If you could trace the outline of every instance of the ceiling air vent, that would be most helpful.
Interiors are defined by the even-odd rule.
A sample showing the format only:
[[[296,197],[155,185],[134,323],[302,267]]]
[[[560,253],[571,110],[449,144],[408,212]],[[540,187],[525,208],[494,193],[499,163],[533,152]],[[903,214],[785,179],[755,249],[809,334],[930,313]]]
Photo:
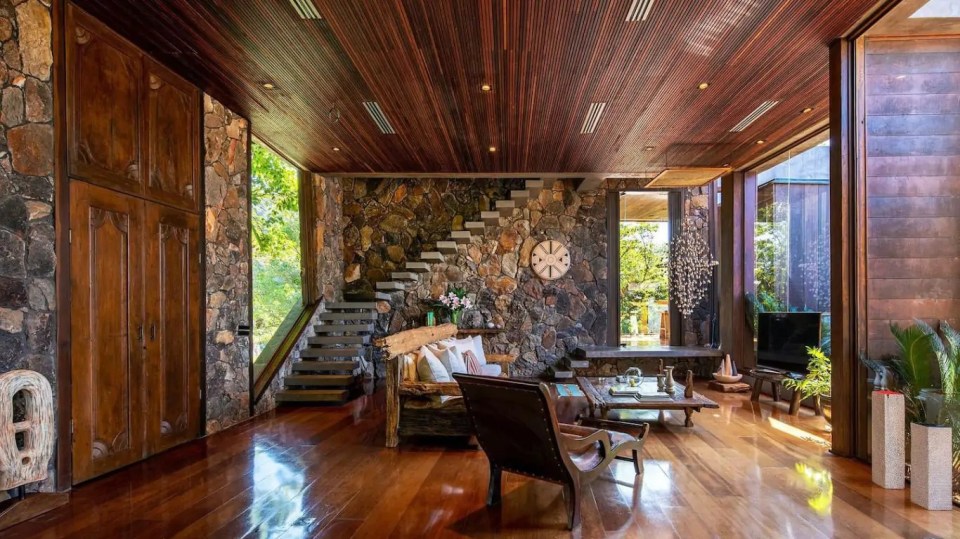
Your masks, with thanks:
[[[606,102],[595,102],[590,104],[588,111],[581,129],[581,134],[592,134],[596,129],[606,106]]]
[[[364,101],[363,104],[369,114],[377,125],[382,134],[397,134],[380,107],[379,103],[372,101]]]
[[[631,22],[638,22],[647,20],[653,6],[655,0],[633,0],[627,14],[626,21]]]
[[[302,20],[303,19],[312,19],[317,20],[322,18],[313,3],[313,0],[288,0]]]
[[[735,126],[729,132],[741,132],[763,115],[777,105],[780,101],[765,101],[752,112],[744,118]]]

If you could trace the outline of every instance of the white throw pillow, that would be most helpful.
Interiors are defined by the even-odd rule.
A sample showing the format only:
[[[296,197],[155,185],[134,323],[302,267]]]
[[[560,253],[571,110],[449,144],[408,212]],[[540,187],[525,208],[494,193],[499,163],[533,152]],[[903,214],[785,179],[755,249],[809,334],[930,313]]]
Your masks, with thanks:
[[[473,336],[473,349],[474,353],[479,361],[481,365],[487,364],[482,339],[480,335]]]
[[[429,349],[424,345],[420,350],[420,358],[417,364],[417,371],[420,381],[425,382],[449,382],[453,381],[440,359]]]
[[[439,359],[449,374],[460,373],[466,373],[467,369],[465,361],[462,354],[457,346],[449,346],[440,353]]]
[[[502,373],[502,367],[498,364],[487,364],[482,366],[482,375],[486,376],[495,377],[499,377]]]

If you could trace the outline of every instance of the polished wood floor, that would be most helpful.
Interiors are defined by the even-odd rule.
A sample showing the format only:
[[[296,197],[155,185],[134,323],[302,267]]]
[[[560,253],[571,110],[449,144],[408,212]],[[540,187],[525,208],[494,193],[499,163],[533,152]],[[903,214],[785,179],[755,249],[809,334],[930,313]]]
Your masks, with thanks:
[[[482,452],[465,448],[404,444],[398,451],[383,448],[383,392],[338,408],[284,409],[76,488],[69,504],[4,532],[3,537],[58,538],[184,537],[255,538],[362,537],[567,537],[560,487],[505,474],[503,507],[489,510],[484,505],[488,469]],[[828,455],[822,441],[803,433],[821,434],[822,420],[806,415],[798,419],[769,404],[755,405],[744,396],[705,392],[722,404],[720,409],[694,415],[695,428],[683,428],[683,413],[668,415],[666,425],[655,429],[645,448],[645,475],[634,476],[630,463],[620,462],[584,491],[582,528],[572,534],[578,537],[741,537],[762,538],[871,537],[960,537],[960,511],[928,512],[910,504],[908,491],[886,491],[872,486],[867,465]]]

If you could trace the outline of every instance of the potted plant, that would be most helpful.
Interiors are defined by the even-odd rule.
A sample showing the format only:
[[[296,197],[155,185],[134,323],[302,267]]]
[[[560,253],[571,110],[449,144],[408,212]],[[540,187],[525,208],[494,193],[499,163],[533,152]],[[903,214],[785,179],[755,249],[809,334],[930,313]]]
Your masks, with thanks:
[[[785,386],[795,391],[799,391],[804,398],[813,398],[815,407],[821,411],[829,424],[831,417],[831,404],[830,400],[831,382],[831,365],[830,358],[818,347],[806,347],[809,358],[807,374],[801,378],[784,380]]]
[[[437,299],[436,308],[447,311],[450,315],[450,321],[458,326],[464,309],[472,308],[472,300],[468,297],[465,289],[458,287],[450,287],[448,291]]]

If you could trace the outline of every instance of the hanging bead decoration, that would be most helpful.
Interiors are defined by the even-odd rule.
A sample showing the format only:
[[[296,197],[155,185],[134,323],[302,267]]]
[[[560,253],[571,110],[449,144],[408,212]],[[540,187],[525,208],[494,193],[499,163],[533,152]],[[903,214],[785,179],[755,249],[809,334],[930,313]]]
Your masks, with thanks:
[[[680,234],[672,240],[670,248],[669,269],[669,284],[670,296],[682,315],[689,316],[705,297],[713,275],[713,266],[717,264],[711,257],[709,247],[704,237],[697,229],[693,219],[686,217],[682,222]]]

